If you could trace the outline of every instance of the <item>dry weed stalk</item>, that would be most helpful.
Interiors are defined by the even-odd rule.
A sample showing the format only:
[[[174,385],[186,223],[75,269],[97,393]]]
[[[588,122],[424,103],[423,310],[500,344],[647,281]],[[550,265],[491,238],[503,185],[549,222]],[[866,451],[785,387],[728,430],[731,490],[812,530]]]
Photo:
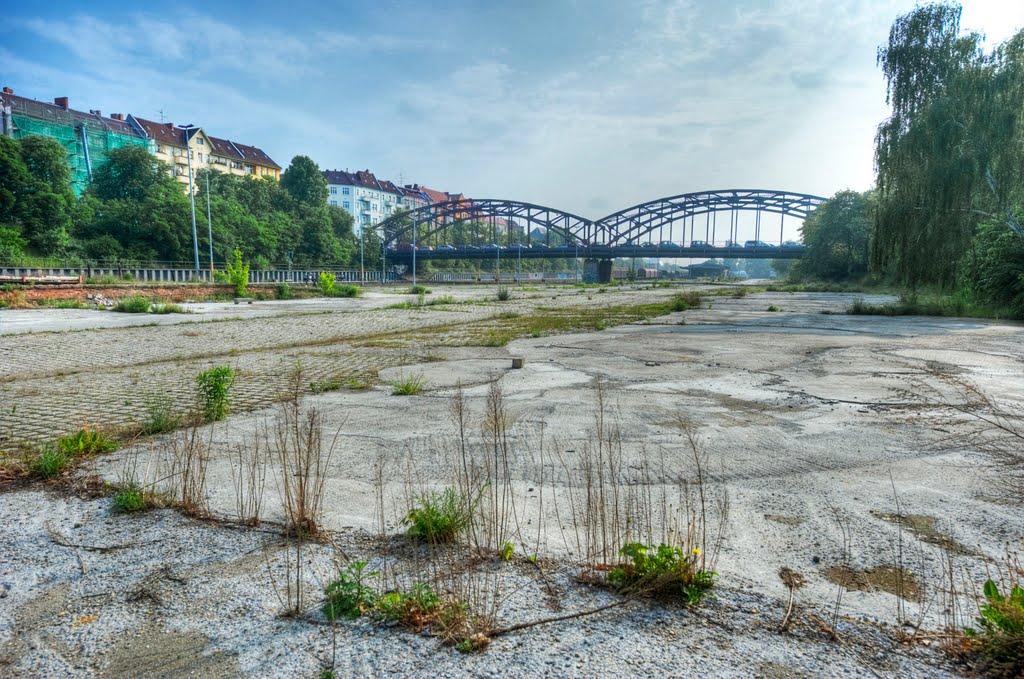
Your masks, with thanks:
[[[243,443],[234,446],[232,453],[231,475],[236,499],[236,515],[239,522],[250,527],[258,526],[260,522],[265,488],[269,453],[268,448],[269,436],[266,423],[263,423],[262,432],[258,424],[252,435],[251,446]]]
[[[211,426],[207,435],[202,430],[202,418],[198,415],[194,415],[189,418],[187,426],[170,438],[170,476],[174,499],[186,513],[199,516],[207,515],[208,510],[206,488],[207,469],[210,457],[210,449],[214,430]]]

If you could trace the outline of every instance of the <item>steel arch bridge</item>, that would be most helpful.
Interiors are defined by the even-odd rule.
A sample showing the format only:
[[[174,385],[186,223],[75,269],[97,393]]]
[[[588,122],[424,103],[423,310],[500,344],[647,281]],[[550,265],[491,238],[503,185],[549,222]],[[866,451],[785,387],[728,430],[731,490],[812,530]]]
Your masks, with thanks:
[[[680,194],[635,205],[595,220],[546,206],[501,199],[450,199],[394,215],[374,226],[383,232],[387,257],[397,264],[416,257],[423,259],[477,259],[493,256],[495,250],[516,249],[519,256],[531,258],[562,258],[575,255],[601,259],[640,256],[786,258],[799,257],[806,248],[798,245],[782,246],[782,227],[785,217],[804,219],[826,199],[820,196],[776,190],[752,189],[727,189]],[[761,245],[746,249],[737,242],[740,211],[755,211],[755,240]],[[766,235],[770,227],[762,222],[762,215],[780,215],[779,240],[772,245],[762,243],[762,226]],[[459,224],[472,224],[471,242],[457,242]],[[543,244],[530,239],[529,232],[534,227],[542,227],[545,235]],[[718,224],[718,213],[729,213],[728,226]]]

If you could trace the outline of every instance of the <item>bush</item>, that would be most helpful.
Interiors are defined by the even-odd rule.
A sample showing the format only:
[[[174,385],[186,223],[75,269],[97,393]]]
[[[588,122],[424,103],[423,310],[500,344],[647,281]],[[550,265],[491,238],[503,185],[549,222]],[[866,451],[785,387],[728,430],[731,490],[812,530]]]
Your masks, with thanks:
[[[364,582],[368,579],[379,576],[379,572],[375,571],[366,572],[367,562],[361,561],[352,563],[340,572],[337,579],[328,585],[325,589],[327,600],[322,609],[327,618],[332,621],[342,617],[354,619],[372,610],[377,599],[375,591]]]
[[[407,292],[407,294],[419,295],[422,294],[428,294],[432,291],[425,286],[420,284],[412,285]]]
[[[226,262],[225,275],[226,279],[235,289],[235,296],[240,297],[245,296],[249,280],[250,266],[248,262],[243,262],[243,258],[241,250],[236,247],[233,252],[233,259]]]
[[[112,311],[126,313],[147,313],[150,309],[151,303],[148,298],[141,296],[129,296],[119,300],[112,309]]]
[[[417,504],[402,521],[403,525],[408,526],[408,534],[412,537],[430,543],[448,543],[456,541],[470,526],[472,519],[473,503],[449,487],[440,494],[432,490],[429,494],[421,495],[416,499]]]
[[[319,274],[318,285],[319,289],[324,296],[331,296],[335,289],[336,277],[334,274],[327,272],[322,272]]]
[[[688,603],[697,603],[706,591],[714,585],[716,573],[698,568],[700,551],[694,548],[690,554],[677,547],[661,544],[657,548],[639,543],[627,543],[618,554],[629,559],[629,563],[612,569],[608,577],[610,583],[620,590],[642,591],[658,594],[683,595]]]
[[[391,383],[392,391],[392,395],[414,395],[418,394],[424,389],[427,384],[426,378],[421,374],[417,374],[406,377],[403,377]]]
[[[114,497],[112,506],[114,511],[122,513],[132,513],[140,511],[147,508],[148,504],[143,490],[137,484],[132,484],[120,489]]]
[[[979,630],[967,628],[966,633],[973,640],[979,667],[986,676],[1010,679],[1024,676],[1024,590],[1017,581],[1011,581],[1007,595],[1003,595],[993,580],[987,580],[983,589],[985,600],[980,609],[980,615],[977,620]]]
[[[144,435],[154,435],[176,429],[181,423],[181,416],[174,412],[174,400],[168,396],[158,396],[154,395],[147,397],[146,402],[147,419],[140,429],[140,433]]]
[[[217,421],[223,419],[229,412],[228,400],[229,392],[235,380],[235,371],[228,366],[219,366],[200,373],[196,378],[204,417],[208,421]]]
[[[508,301],[512,299],[512,293],[509,287],[504,286],[500,286],[497,290],[496,296],[498,301]]]
[[[117,449],[118,443],[97,429],[84,428],[72,434],[58,438],[57,449],[64,455],[69,458],[94,455],[112,452]]]
[[[674,296],[671,303],[671,311],[678,312],[686,311],[692,308],[699,308],[701,304],[701,299],[698,293],[692,292],[680,293]]]
[[[286,282],[280,282],[275,287],[275,298],[281,300],[287,300],[292,298],[292,291],[290,285]]]
[[[768,312],[776,312],[781,311],[779,307],[775,305],[770,305],[766,308]]]

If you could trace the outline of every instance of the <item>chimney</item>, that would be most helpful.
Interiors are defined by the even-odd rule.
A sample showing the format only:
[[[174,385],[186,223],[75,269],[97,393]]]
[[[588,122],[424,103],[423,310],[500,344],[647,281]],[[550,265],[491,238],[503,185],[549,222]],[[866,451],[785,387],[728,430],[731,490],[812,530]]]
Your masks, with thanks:
[[[58,97],[54,99],[54,104],[61,107],[65,110],[69,110],[69,101],[68,97]]]
[[[90,109],[90,113],[99,117],[102,117],[102,113],[101,110],[97,109]]]
[[[12,88],[8,87],[4,86],[6,87],[3,87],[3,93],[10,94],[14,94],[14,90]]]
[[[165,123],[165,126],[173,130],[174,128],[175,127],[173,123],[169,122]]]
[[[118,113],[113,113],[112,115],[111,113],[111,118],[116,120],[123,121],[124,121],[124,114]]]

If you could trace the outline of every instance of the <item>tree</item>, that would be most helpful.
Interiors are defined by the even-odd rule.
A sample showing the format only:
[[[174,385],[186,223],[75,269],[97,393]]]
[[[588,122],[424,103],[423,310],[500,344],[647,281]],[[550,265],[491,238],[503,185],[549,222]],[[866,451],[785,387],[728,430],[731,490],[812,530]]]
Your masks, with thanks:
[[[293,199],[300,203],[310,206],[325,206],[328,195],[327,183],[316,163],[306,155],[294,156],[289,166],[283,173],[280,180],[281,186]]]
[[[1024,237],[1009,229],[999,221],[990,221],[981,225],[964,260],[962,272],[963,286],[977,298],[985,303],[1008,309],[1015,318],[1024,319]]]
[[[872,192],[861,193],[847,190],[839,192],[823,203],[806,218],[801,229],[802,239],[807,249],[799,263],[794,266],[795,276],[820,280],[855,280],[864,277],[868,273],[869,259],[869,245],[873,219],[874,197]]]

